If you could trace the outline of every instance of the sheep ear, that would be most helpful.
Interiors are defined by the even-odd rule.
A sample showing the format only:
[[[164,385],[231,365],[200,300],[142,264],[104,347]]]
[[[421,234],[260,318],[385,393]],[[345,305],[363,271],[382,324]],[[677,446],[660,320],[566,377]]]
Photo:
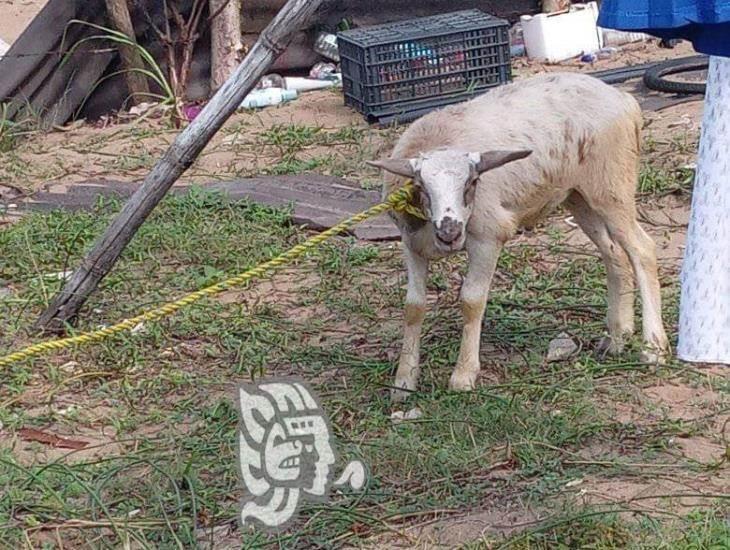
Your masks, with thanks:
[[[382,159],[384,160],[370,161],[366,161],[367,164],[387,171],[394,174],[409,178],[415,177],[416,172],[414,166],[414,162],[409,159]]]
[[[479,156],[477,161],[476,157],[472,159],[475,164],[476,169],[479,174],[499,167],[505,164],[528,157],[532,154],[532,150],[522,150],[518,151],[489,151],[472,156],[475,157]]]

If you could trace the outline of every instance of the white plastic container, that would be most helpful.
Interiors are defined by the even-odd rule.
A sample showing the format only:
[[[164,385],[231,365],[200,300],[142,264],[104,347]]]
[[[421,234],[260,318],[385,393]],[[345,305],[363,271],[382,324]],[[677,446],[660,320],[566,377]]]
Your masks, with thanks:
[[[298,98],[298,92],[295,90],[289,90],[278,88],[266,88],[264,89],[257,89],[248,94],[241,104],[239,108],[248,109],[252,109],[275,105]]]
[[[524,41],[528,57],[549,62],[557,62],[586,53],[597,51],[602,47],[602,38],[597,25],[598,7],[595,1],[587,4],[574,4],[568,13],[540,14],[533,16],[526,15],[521,17]]]

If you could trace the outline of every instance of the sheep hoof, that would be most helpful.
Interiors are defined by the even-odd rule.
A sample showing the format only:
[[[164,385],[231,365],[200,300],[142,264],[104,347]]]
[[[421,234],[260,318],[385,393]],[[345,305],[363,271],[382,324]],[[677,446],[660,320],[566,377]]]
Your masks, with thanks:
[[[406,380],[396,380],[395,386],[391,391],[391,401],[394,403],[400,403],[406,401],[413,391],[414,392],[416,389],[416,385]]]
[[[474,389],[476,385],[476,380],[478,375],[478,371],[463,371],[455,370],[451,377],[449,387],[455,391],[470,391]]]
[[[614,338],[610,336],[604,336],[599,341],[596,348],[596,353],[597,357],[602,358],[609,356],[615,356],[621,354],[624,348],[624,342],[620,339]]]

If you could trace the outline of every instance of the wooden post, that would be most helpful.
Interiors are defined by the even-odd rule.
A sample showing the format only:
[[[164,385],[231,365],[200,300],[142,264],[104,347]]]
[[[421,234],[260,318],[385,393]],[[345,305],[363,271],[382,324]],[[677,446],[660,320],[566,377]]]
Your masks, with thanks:
[[[212,18],[211,25],[211,92],[217,91],[228,79],[238,65],[242,49],[241,18],[241,0],[210,0],[209,9]]]
[[[122,60],[122,67],[132,103],[137,104],[149,99],[150,91],[146,76],[140,71],[145,68],[142,58],[138,50],[133,46],[119,45],[119,49]],[[113,28],[126,35],[130,40],[136,44],[136,35],[126,0],[106,0],[107,13]]]
[[[220,88],[200,114],[176,139],[152,169],[141,186],[127,202],[72,275],[64,287],[36,322],[36,327],[45,331],[61,331],[65,323],[73,320],[82,306],[99,283],[114,266],[120,255],[142,224],[181,174],[192,165],[205,146],[226,121],[286,47],[294,32],[308,24],[319,7],[326,0],[289,0],[263,32],[246,57],[228,81]]]

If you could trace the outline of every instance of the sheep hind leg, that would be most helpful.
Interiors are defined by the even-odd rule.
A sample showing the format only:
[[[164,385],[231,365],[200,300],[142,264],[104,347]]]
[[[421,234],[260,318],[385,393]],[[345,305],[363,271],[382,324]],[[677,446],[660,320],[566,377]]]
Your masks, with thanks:
[[[644,361],[652,363],[663,363],[670,354],[668,339],[663,325],[660,288],[658,277],[657,261],[654,241],[641,227],[638,222],[632,196],[630,204],[619,201],[597,201],[594,205],[590,199],[586,198],[592,209],[598,214],[605,224],[612,240],[619,243],[629,257],[641,296],[644,349],[642,356]]]
[[[577,192],[572,192],[564,204],[573,215],[576,222],[598,249],[606,267],[608,294],[608,305],[607,322],[609,336],[601,341],[598,348],[599,353],[617,354],[622,351],[625,341],[634,331],[634,285],[632,268],[628,258],[622,247],[611,238],[606,225],[598,214],[588,205],[583,197]]]

